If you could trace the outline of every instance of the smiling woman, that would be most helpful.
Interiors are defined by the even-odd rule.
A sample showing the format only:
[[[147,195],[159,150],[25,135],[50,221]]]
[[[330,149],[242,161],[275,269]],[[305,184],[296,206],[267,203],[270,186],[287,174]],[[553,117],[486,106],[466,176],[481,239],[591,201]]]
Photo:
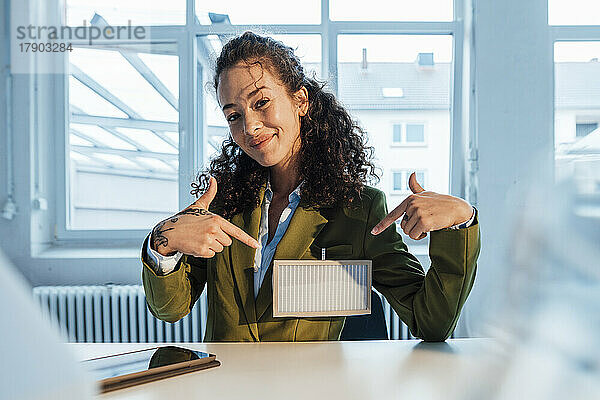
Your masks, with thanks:
[[[377,178],[371,161],[372,149],[366,146],[365,134],[323,84],[308,76],[293,49],[273,39],[247,32],[225,44],[216,63],[214,82],[218,102],[228,123],[230,135],[223,143],[221,152],[199,176],[194,192],[205,191],[191,206],[158,224],[143,245],[143,280],[149,307],[155,316],[167,321],[177,321],[189,312],[206,285],[208,294],[208,318],[205,341],[264,341],[339,340],[345,317],[309,318],[273,318],[272,264],[274,259],[315,259],[310,247],[313,243],[320,248],[347,247],[351,252],[345,259],[372,259],[372,283],[383,294],[414,335],[427,340],[444,340],[450,336],[473,283],[479,248],[479,229],[474,209],[462,199],[423,190],[413,174],[408,182],[412,195],[388,215],[383,192],[366,185],[371,180]],[[413,239],[423,239],[430,231],[432,266],[426,276],[418,261],[407,249],[393,222],[403,216],[402,230]]]
[[[378,180],[374,166],[370,160],[373,150],[366,146],[366,138],[363,132],[333,95],[323,89],[325,85],[308,76],[293,50],[277,41],[249,33],[229,42],[224,48],[216,64],[214,86],[232,135],[224,141],[221,154],[214,159],[208,172],[219,181],[219,194],[214,203],[226,218],[259,204],[258,194],[271,170],[271,183],[276,184],[277,176],[294,176],[296,181],[289,182],[290,192],[302,181],[302,197],[311,206],[331,206],[338,202],[349,204],[358,196],[364,183]],[[201,174],[200,179],[203,189],[208,185],[208,174]],[[276,137],[257,148],[252,146],[267,139],[269,134]]]
[[[303,87],[290,97],[277,79],[257,61],[249,65],[241,63],[224,71],[219,78],[219,103],[224,104],[223,109],[233,138],[238,146],[247,154],[264,167],[284,168],[292,163],[292,157],[297,154],[300,147],[300,117],[306,116],[308,105],[307,89]]]

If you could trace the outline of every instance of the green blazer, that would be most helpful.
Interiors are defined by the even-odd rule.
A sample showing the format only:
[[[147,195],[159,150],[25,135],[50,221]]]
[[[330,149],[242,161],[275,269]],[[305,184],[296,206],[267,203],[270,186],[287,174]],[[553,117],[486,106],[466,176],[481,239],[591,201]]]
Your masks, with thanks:
[[[457,230],[446,229],[430,233],[430,257],[433,264],[426,274],[416,257],[410,254],[393,224],[375,237],[369,232],[387,213],[385,197],[382,191],[365,186],[359,206],[351,209],[344,207],[316,210],[304,206],[301,200],[284,235],[276,248],[274,259],[320,259],[321,248],[326,248],[328,259],[372,259],[372,281],[374,288],[383,294],[413,335],[428,341],[443,341],[451,335],[456,324],[462,307],[473,285],[480,246],[479,227],[477,221],[469,228]],[[164,276],[158,276],[146,262],[147,254],[142,253],[143,270],[142,277],[148,306],[153,315],[164,321],[175,322],[187,315],[206,286],[208,307],[207,324],[204,341],[298,341],[339,340],[345,317],[291,318],[274,318],[272,314],[272,264],[268,270],[256,299],[254,295],[253,274],[254,254],[255,250],[234,239],[232,245],[210,259],[206,259],[183,255],[174,271]],[[260,205],[253,210],[235,215],[230,221],[257,239],[261,210]],[[260,195],[264,200],[264,188]]]

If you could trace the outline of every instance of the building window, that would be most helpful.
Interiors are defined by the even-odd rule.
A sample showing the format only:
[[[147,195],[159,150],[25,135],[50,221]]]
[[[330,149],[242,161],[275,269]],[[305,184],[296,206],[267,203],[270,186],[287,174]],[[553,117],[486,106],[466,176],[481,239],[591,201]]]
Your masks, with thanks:
[[[406,124],[406,143],[424,143],[425,141],[424,124]]]
[[[394,124],[393,127],[393,140],[394,144],[397,144],[402,143],[402,125],[400,124]]]
[[[426,144],[425,137],[425,123],[394,123],[393,126],[393,145],[422,145]]]
[[[584,137],[586,136],[598,128],[598,123],[577,123],[576,126],[576,137]]]
[[[407,194],[412,193],[408,184],[408,180],[412,172],[415,172],[417,180],[421,186],[426,187],[426,172],[423,170],[416,171],[412,170],[398,170],[393,172],[392,180],[393,184],[392,190],[392,194]]]
[[[403,172],[394,172],[393,175],[393,191],[406,191],[406,184],[405,173]]]

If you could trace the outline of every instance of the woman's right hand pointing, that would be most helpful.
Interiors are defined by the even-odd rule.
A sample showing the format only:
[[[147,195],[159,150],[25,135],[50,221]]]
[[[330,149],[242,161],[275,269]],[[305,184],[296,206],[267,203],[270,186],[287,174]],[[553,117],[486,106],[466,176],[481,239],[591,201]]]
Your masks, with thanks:
[[[151,247],[162,255],[166,256],[179,252],[197,257],[210,258],[221,251],[232,243],[232,237],[237,239],[249,246],[255,248],[259,246],[257,241],[241,229],[218,215],[211,213],[208,209],[217,192],[217,180],[211,176],[208,190],[187,208],[172,216],[162,221],[154,227],[151,237]]]

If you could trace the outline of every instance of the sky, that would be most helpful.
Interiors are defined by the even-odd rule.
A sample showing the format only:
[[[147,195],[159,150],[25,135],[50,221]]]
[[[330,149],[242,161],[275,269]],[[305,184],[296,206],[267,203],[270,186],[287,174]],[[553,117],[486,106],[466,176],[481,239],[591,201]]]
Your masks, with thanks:
[[[595,58],[600,60],[600,42],[556,42],[554,46],[554,58],[555,62],[587,62]]]
[[[548,5],[549,23],[552,25],[596,25],[600,24],[600,1],[596,0],[548,0]]]
[[[66,15],[68,25],[81,25],[84,20],[88,22],[96,11],[111,24],[118,25],[128,23],[144,25],[185,24],[185,0],[95,0],[66,0]],[[339,62],[359,62],[362,55],[362,48],[367,48],[368,61],[399,62],[413,62],[418,52],[434,52],[435,62],[451,62],[452,38],[427,36],[401,36],[348,35],[339,36]],[[204,24],[209,24],[208,11],[228,14],[232,24],[320,24],[320,0],[304,0],[290,12],[290,3],[277,0],[263,0],[259,3],[242,0],[230,0],[226,2],[196,0],[197,17]],[[453,0],[397,0],[392,2],[388,0],[330,0],[330,19],[340,21],[357,20],[452,21]],[[600,24],[600,0],[549,0],[549,23],[555,25],[586,25]],[[555,62],[586,61],[600,57],[600,47],[596,42],[580,43],[557,43],[555,47]],[[298,49],[297,53],[305,63],[321,62],[321,45],[318,35],[279,35],[271,35]]]
[[[95,10],[114,24],[126,23],[130,19],[136,24],[181,24],[185,22],[185,0],[66,0],[68,25],[79,25],[83,19],[89,20]],[[226,2],[196,0],[197,13],[202,23],[208,23],[206,16],[207,11],[228,14],[233,24],[318,24],[320,20],[320,0],[305,0],[295,3],[276,0],[263,0],[259,3],[242,0],[230,0]],[[453,12],[453,0],[398,0],[394,1],[384,0],[330,0],[330,19],[339,21],[356,20],[387,21],[392,20],[415,21],[451,21]],[[548,0],[549,8],[549,23],[553,25],[587,25],[600,24],[600,0]]]
[[[206,12],[228,14],[233,24],[320,24],[320,0],[304,0],[300,2],[294,2],[275,0],[262,0],[258,3],[245,0],[230,0],[226,2],[196,0],[197,13],[202,23],[210,23],[206,18]],[[137,24],[180,24],[185,22],[185,0],[171,0],[167,2],[159,0],[66,0],[68,13],[68,24],[80,24],[81,20],[90,18],[89,14],[90,10],[96,11],[115,24],[125,23],[131,18]],[[453,12],[453,0],[421,0],[417,2],[410,0],[371,0],[367,2],[360,0],[330,0],[330,19],[335,20],[397,20],[414,21],[418,20],[439,21],[451,21]]]

